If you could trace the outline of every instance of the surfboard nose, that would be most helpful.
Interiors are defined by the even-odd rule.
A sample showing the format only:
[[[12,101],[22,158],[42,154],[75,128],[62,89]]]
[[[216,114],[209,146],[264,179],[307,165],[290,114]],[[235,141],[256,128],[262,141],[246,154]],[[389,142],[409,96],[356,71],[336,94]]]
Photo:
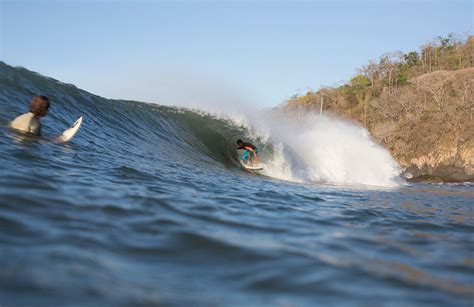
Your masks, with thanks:
[[[66,142],[73,138],[79,129],[81,125],[83,120],[83,116],[80,116],[76,121],[57,138],[59,142]]]

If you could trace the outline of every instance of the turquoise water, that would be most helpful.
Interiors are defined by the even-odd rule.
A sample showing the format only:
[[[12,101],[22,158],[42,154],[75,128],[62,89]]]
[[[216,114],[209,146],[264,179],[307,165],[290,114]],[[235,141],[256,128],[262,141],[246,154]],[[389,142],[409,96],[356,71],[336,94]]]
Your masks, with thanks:
[[[474,299],[474,187],[468,184],[454,185],[402,184],[392,187],[353,186],[313,182],[290,182],[247,172],[238,164],[238,154],[233,149],[235,138],[252,138],[246,128],[221,119],[187,110],[127,101],[108,100],[30,72],[0,63],[0,275],[0,306],[117,306],[243,306],[375,305],[380,306],[472,306]],[[42,138],[26,137],[9,130],[7,121],[24,112],[28,102],[34,94],[46,94],[53,102],[52,109],[45,119]],[[86,118],[80,131],[69,144],[57,144],[47,138],[57,135],[80,115]]]

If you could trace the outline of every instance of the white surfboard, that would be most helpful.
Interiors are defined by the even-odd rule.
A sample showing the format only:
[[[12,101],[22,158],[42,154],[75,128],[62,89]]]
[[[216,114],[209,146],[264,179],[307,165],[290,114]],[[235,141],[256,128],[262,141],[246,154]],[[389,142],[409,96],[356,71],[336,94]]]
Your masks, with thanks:
[[[263,170],[263,164],[258,163],[256,164],[245,164],[244,162],[240,161],[243,167],[244,167],[249,170]]]
[[[75,122],[58,137],[58,141],[62,142],[66,142],[70,140],[77,132],[82,124],[83,118],[81,115]]]

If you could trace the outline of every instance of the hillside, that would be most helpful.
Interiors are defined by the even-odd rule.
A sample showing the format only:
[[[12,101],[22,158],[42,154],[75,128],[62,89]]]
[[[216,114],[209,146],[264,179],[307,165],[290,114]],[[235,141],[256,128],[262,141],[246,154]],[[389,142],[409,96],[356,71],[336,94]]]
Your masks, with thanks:
[[[383,55],[378,61],[372,61],[359,70],[359,74],[352,78],[348,83],[338,87],[329,87],[301,96],[294,96],[281,106],[287,113],[314,111],[328,113],[356,121],[367,128],[375,140],[387,148],[403,168],[408,179],[416,181],[445,182],[455,182],[474,181],[474,37],[470,36],[463,40],[457,39],[453,34],[445,38],[440,37],[436,40],[424,45],[419,52],[415,51],[407,53],[395,52]]]

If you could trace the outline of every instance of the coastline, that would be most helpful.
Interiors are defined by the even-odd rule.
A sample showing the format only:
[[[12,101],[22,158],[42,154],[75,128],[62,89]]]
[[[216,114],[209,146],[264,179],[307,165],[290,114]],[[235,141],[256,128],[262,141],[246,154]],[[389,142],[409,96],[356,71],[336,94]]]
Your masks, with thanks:
[[[373,61],[359,70],[359,74],[342,86],[322,88],[315,92],[309,92],[302,96],[294,96],[279,107],[286,113],[299,112],[312,112],[329,114],[358,123],[369,131],[373,139],[387,149],[403,169],[402,175],[409,181],[418,182],[457,182],[474,182],[474,56],[474,37],[470,36],[464,41],[452,39],[426,44],[420,52],[413,51],[407,54],[396,52],[383,55],[378,63]]]

